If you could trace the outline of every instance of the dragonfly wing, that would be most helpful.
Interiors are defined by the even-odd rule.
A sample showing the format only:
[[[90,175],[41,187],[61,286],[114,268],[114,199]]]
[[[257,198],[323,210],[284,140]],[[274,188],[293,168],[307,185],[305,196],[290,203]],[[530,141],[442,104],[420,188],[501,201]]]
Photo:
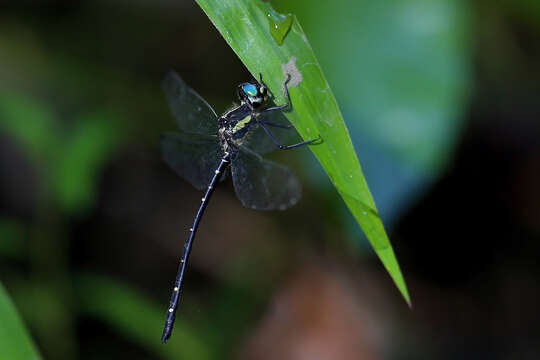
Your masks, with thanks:
[[[170,108],[179,128],[183,131],[189,133],[193,133],[207,135],[216,135],[218,126],[216,113],[208,103],[182,80],[176,72],[170,71],[165,77],[163,81],[162,86],[168,101]]]
[[[232,175],[235,191],[237,196],[245,207],[260,210],[284,210],[292,206],[297,203],[301,196],[301,187],[297,179],[289,169],[272,161],[265,160],[259,155],[245,148],[241,148],[232,164]]]
[[[222,156],[222,152],[216,137],[202,135],[179,133],[166,133],[161,136],[161,150],[164,161],[182,178],[191,184],[197,189],[202,190],[207,187],[219,164]]]
[[[276,145],[261,127],[259,127],[249,134],[245,142],[245,146],[257,153],[262,154],[266,154],[278,149]],[[301,138],[294,127],[284,128],[274,126],[267,124],[266,127],[277,139],[283,145],[300,142]],[[290,124],[282,112],[278,111],[268,113],[259,115],[259,120],[262,122],[266,121],[284,126],[290,126]]]

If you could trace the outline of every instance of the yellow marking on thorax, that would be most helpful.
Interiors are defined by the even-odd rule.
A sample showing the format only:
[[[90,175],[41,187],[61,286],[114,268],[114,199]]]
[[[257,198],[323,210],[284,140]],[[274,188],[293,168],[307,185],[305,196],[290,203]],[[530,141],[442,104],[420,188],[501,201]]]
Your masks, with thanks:
[[[238,122],[234,127],[233,130],[233,132],[236,132],[244,128],[251,120],[251,115],[248,115],[243,119],[239,121]]]

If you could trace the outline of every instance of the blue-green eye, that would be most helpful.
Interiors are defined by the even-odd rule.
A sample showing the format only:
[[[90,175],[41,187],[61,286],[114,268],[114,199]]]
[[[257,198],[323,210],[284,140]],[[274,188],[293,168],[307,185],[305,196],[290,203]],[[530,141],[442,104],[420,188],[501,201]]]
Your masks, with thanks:
[[[250,96],[256,96],[258,95],[258,91],[256,86],[252,84],[245,84],[242,89],[245,93]]]

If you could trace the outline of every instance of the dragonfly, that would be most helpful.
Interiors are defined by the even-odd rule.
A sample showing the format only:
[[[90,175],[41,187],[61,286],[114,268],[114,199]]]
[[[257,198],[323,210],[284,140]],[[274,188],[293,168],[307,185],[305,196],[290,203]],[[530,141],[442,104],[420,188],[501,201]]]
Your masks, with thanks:
[[[270,97],[268,89],[259,73],[259,81],[255,80],[238,85],[237,92],[240,104],[218,116],[211,106],[181,79],[177,73],[170,71],[163,80],[163,88],[172,113],[180,132],[162,134],[160,144],[163,159],[179,176],[201,191],[206,189],[196,213],[185,243],[165,320],[161,341],[165,344],[171,335],[174,324],[187,262],[200,221],[217,184],[230,174],[237,197],[245,207],[260,210],[285,210],[296,204],[301,196],[301,187],[295,176],[288,168],[272,161],[264,159],[261,155],[276,149],[287,150],[314,143],[321,138],[297,142],[291,145],[283,145],[270,128],[293,130],[291,125],[277,119],[283,116],[282,111],[290,106],[288,88],[289,74],[283,84],[283,93],[287,102],[282,105],[267,106]]]

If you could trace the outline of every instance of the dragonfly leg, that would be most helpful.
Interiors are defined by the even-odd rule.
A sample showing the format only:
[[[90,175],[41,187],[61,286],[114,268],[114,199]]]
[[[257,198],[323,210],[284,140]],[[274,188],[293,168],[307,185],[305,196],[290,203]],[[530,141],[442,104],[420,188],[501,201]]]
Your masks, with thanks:
[[[290,74],[288,74],[286,79],[283,85],[283,90],[284,96],[287,100],[286,104],[274,106],[265,109],[261,111],[261,113],[265,113],[278,110],[281,110],[285,108],[290,106],[290,101],[287,84],[290,80]],[[262,74],[261,76],[261,82],[262,80]]]
[[[286,150],[291,149],[310,144],[321,139],[320,135],[318,138],[310,140],[303,141],[295,144],[289,145],[285,145],[281,144],[278,140],[263,123],[258,123],[261,127],[266,133],[278,148],[282,150]]]
[[[260,85],[261,83],[264,87],[268,88],[264,81],[263,80],[262,73],[259,73]]]

